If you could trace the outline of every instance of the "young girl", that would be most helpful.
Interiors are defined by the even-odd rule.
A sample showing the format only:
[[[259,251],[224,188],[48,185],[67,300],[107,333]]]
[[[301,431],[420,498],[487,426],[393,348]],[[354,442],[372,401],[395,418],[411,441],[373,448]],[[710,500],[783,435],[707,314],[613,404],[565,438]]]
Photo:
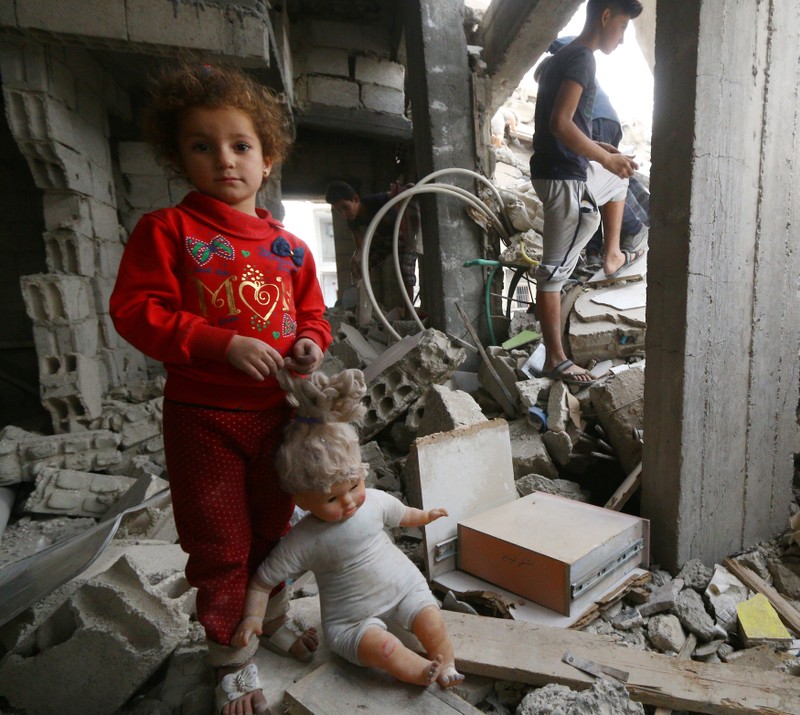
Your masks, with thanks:
[[[309,512],[267,557],[249,583],[243,618],[231,642],[244,649],[261,631],[263,617],[274,585],[309,570],[314,572],[319,586],[324,633],[330,649],[353,663],[383,669],[403,681],[426,686],[436,681],[445,689],[463,681],[463,676],[455,670],[453,648],[438,606],[419,570],[390,540],[383,527],[422,526],[448,514],[445,509],[420,510],[406,506],[386,492],[364,488],[368,465],[362,463],[357,433],[349,422],[360,419],[366,409],[359,403],[366,391],[361,371],[349,369],[330,378],[319,372],[307,380],[279,377],[297,411],[278,453],[277,466],[283,488],[294,495],[297,505]],[[388,632],[384,621],[390,619],[414,633],[426,650],[427,658],[416,654]]]
[[[331,337],[313,259],[306,245],[256,204],[256,195],[275,163],[282,159],[290,143],[285,115],[278,100],[238,70],[203,65],[170,71],[156,83],[144,131],[160,156],[185,175],[194,188],[178,206],[144,215],[128,239],[109,310],[119,334],[147,355],[164,362],[167,374],[163,415],[164,447],[176,522],[182,548],[189,554],[185,575],[197,589],[197,614],[209,640],[209,657],[218,677],[244,684],[256,643],[243,648],[231,647],[231,637],[242,616],[248,578],[287,531],[293,499],[279,488],[273,465],[276,450],[290,413],[274,373],[283,368],[306,374],[318,368]],[[263,628],[274,646],[306,660],[319,643],[314,629],[304,631],[287,619],[288,601],[279,582]],[[225,695],[223,713],[263,712],[267,705],[256,678],[249,686]]]

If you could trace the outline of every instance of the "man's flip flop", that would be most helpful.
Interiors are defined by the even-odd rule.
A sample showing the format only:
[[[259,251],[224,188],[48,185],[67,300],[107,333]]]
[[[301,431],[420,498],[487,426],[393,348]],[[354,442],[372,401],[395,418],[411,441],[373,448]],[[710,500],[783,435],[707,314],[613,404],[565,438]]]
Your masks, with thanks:
[[[597,382],[598,378],[592,378],[589,380],[582,380],[572,376],[576,374],[583,375],[584,373],[568,373],[567,370],[574,365],[573,361],[566,359],[550,371],[542,371],[540,376],[563,381],[564,383],[587,386]],[[585,371],[586,375],[590,375],[589,371]]]
[[[624,262],[617,270],[610,274],[605,274],[605,278],[609,279],[617,277],[620,273],[622,271],[632,264],[640,259],[644,256],[646,251],[645,248],[640,248],[633,251],[623,251],[625,259]]]

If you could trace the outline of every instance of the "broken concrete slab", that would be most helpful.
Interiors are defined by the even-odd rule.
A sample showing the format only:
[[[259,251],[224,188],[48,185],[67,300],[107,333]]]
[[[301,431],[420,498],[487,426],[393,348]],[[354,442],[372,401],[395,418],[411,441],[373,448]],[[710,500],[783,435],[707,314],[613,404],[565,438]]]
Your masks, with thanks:
[[[647,624],[647,635],[653,646],[659,650],[664,652],[671,651],[676,653],[680,651],[686,641],[686,635],[682,627],[678,618],[672,614],[661,614],[651,617]]]
[[[113,567],[88,582],[72,595],[37,631],[21,643],[0,662],[0,689],[13,706],[44,715],[84,715],[88,713],[113,712],[123,705],[171,653],[188,632],[189,618],[171,597],[150,585],[146,576],[124,555]]]
[[[10,425],[0,431],[0,486],[25,481],[33,481],[39,468],[48,467],[88,471],[105,472],[119,464],[122,459],[119,450],[120,436],[108,430],[90,430],[68,434],[45,436]]]
[[[369,439],[405,412],[411,404],[419,398],[430,385],[445,382],[466,359],[466,350],[454,344],[447,335],[433,329],[428,329],[415,335],[404,338],[388,349],[375,361],[363,371],[368,391],[366,398],[367,411],[361,426],[361,441]]]
[[[520,496],[524,496],[535,491],[540,491],[551,494],[555,494],[578,501],[589,503],[590,499],[590,493],[582,490],[579,484],[571,481],[560,479],[553,479],[535,474],[529,474],[515,480],[515,485]]]
[[[684,588],[675,599],[675,612],[684,627],[696,635],[701,642],[706,642],[719,637],[726,638],[727,634],[724,629],[717,625],[714,620],[707,612],[701,596],[694,589]]]
[[[526,695],[517,710],[517,715],[539,715],[543,713],[569,713],[589,715],[595,713],[624,713],[628,715],[645,714],[642,704],[633,702],[622,683],[601,677],[594,681],[590,688],[579,693],[565,686],[551,683]]]
[[[637,433],[643,428],[644,397],[644,364],[640,363],[590,388],[591,403],[595,414],[606,435],[608,441],[614,449],[624,471],[629,474],[642,460],[642,446]]]
[[[560,380],[555,380],[549,391],[547,406],[547,424],[548,430],[555,432],[565,432],[569,419],[569,406],[568,401],[569,389],[566,383]]]

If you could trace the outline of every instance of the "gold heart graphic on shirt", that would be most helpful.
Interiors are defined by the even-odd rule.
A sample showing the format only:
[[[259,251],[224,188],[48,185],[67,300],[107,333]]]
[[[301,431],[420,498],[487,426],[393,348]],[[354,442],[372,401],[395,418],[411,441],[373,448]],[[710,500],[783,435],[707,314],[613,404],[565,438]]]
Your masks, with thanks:
[[[239,295],[242,301],[253,313],[264,321],[268,321],[276,307],[280,293],[278,285],[272,284],[268,284],[249,281],[243,281],[239,286]],[[244,295],[247,290],[250,296],[250,300]],[[270,295],[274,291],[274,298]],[[267,308],[266,312],[262,312]]]

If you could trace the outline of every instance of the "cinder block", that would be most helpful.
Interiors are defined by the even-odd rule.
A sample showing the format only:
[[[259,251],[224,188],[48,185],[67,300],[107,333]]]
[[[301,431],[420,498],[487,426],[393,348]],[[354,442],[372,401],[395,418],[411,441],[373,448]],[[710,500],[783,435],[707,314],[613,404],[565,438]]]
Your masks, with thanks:
[[[89,430],[73,434],[62,434],[44,436],[10,425],[0,431],[0,485],[4,485],[33,480],[37,472],[44,467],[75,469],[82,471],[103,471],[120,463],[121,457],[118,448],[120,437],[109,430]]]
[[[124,175],[159,176],[164,175],[164,170],[157,160],[154,152],[150,146],[143,142],[120,142],[118,146],[119,154],[119,163],[120,169]]]
[[[7,0],[0,2],[0,26],[9,27],[17,27],[16,10],[15,3]],[[0,72],[3,76],[5,82],[5,72]]]
[[[45,228],[49,231],[54,231],[58,229],[70,229],[87,236],[92,234],[93,221],[90,208],[90,200],[72,192],[62,192],[48,191],[43,196],[43,209],[45,221]]]
[[[308,47],[298,55],[294,68],[295,76],[317,74],[349,78],[349,64],[348,53],[347,49],[318,47]]]
[[[66,273],[89,277],[95,276],[95,248],[93,239],[66,228],[53,231],[47,231],[43,235],[48,268],[55,273]]]
[[[359,86],[354,82],[339,78],[316,76],[306,77],[307,95],[309,103],[331,106],[352,107],[359,107]]]
[[[145,209],[147,211],[153,210],[154,207],[162,207],[170,205],[170,196],[168,180],[165,174],[161,171],[160,175],[132,175],[128,177],[128,191],[126,197],[132,207]]]
[[[94,314],[91,303],[90,281],[84,277],[52,274],[38,274],[20,277],[20,282],[27,313],[35,325],[65,324],[87,319]]]
[[[43,715],[85,715],[89,713],[109,713],[117,711],[169,656],[189,631],[189,617],[182,609],[183,592],[176,598],[149,584],[148,576],[124,555],[111,568],[84,584],[33,633],[0,663],[0,689],[12,706]]]
[[[25,82],[29,89],[36,90],[47,91],[50,85],[49,81],[47,65],[48,53],[43,45],[36,43],[26,43],[22,49],[25,67]]]
[[[379,85],[365,83],[361,85],[360,97],[365,108],[378,112],[399,115],[403,115],[405,108],[405,100],[403,92],[392,88]]]
[[[38,355],[56,355],[80,352],[86,355],[93,355],[97,352],[99,333],[96,315],[84,320],[59,323],[42,324],[33,326],[34,343]]]
[[[50,67],[49,95],[58,99],[64,103],[69,109],[75,110],[77,106],[77,100],[75,76],[65,62],[55,59],[51,50]]]
[[[103,388],[100,379],[97,361],[86,357],[78,353],[69,353],[61,355],[40,356],[40,385],[44,404],[53,406],[57,413],[54,418],[63,419],[67,417],[80,418],[96,418],[101,414]],[[61,409],[66,409],[69,414],[62,414]]]
[[[135,479],[127,477],[49,468],[44,468],[36,475],[35,488],[23,505],[23,510],[30,513],[53,514],[69,516],[81,516],[97,518],[103,515],[113,503],[133,485]]]
[[[39,0],[16,0],[17,22],[20,27],[38,29],[52,33],[87,36],[125,40],[126,36],[125,3],[109,3],[103,7],[103,12],[98,12],[97,4],[91,0],[61,0],[57,3],[44,3]]]
[[[53,150],[57,157],[56,167],[62,172],[64,181],[63,188],[67,188],[85,195],[93,195],[93,186],[90,165],[90,160],[79,152],[57,143],[53,143]]]
[[[92,195],[100,201],[108,203],[116,203],[116,199],[114,187],[114,182],[112,174],[110,170],[110,163],[105,166],[94,162],[90,162],[90,166],[92,190]]]
[[[103,241],[96,243],[96,267],[98,278],[104,278],[108,284],[110,282],[109,288],[113,287],[113,283],[116,278],[121,258],[124,251],[124,247],[120,242]],[[106,298],[110,297],[110,292],[104,290],[102,300],[97,304],[103,306],[107,306]]]
[[[376,26],[358,25],[343,22],[331,21],[311,21],[305,29],[297,28],[301,36],[307,37],[310,44],[319,47],[329,47],[342,48],[352,52],[372,53],[379,56],[387,57],[391,55],[391,42],[388,31]]]
[[[22,44],[13,44],[10,42],[4,42],[0,48],[0,74],[2,74],[4,89],[17,88],[26,88],[25,70]],[[0,5],[0,25],[9,26],[1,20],[4,16],[4,10],[11,6],[13,15],[13,4],[3,1]],[[16,24],[15,19],[10,25]]]
[[[81,47],[67,45],[64,49],[64,62],[76,79],[76,94],[89,90],[94,96],[101,96],[103,84],[103,72],[101,67],[89,52]],[[77,99],[78,105],[81,99]]]
[[[94,236],[104,241],[117,242],[120,240],[120,224],[117,210],[115,205],[106,203],[99,201],[93,197],[88,200],[90,210]]]
[[[415,335],[407,337],[396,343],[364,370],[368,391],[366,400],[367,408],[361,431],[362,441],[370,438],[405,412],[407,408],[421,396],[430,385],[445,382],[466,358],[466,350],[452,342],[447,335],[434,329],[427,329]]]
[[[355,61],[355,81],[388,87],[404,93],[404,85],[405,69],[403,65],[387,60],[380,59],[369,56],[358,56]]]

